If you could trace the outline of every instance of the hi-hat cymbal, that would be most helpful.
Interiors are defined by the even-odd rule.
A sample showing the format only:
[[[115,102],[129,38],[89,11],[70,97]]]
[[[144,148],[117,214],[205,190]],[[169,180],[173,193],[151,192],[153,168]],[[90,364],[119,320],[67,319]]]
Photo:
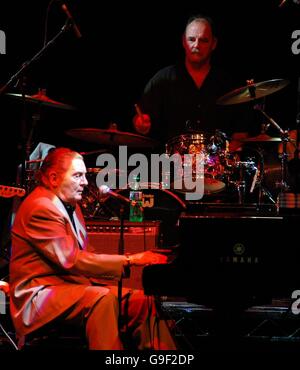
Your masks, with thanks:
[[[33,95],[25,95],[25,100],[30,103],[42,105],[40,106],[46,106],[63,109],[68,110],[75,110],[75,107],[74,107],[70,105],[66,104],[53,100],[48,97],[43,89],[40,89],[37,94]],[[20,100],[24,99],[22,94],[10,93],[5,94],[10,97]]]
[[[115,146],[126,145],[132,148],[151,148],[156,146],[159,144],[156,140],[143,136],[127,132],[120,131],[115,129],[110,129],[86,128],[77,128],[66,131],[66,134],[74,138],[89,142],[100,144],[104,146]]]
[[[246,139],[240,140],[247,143],[248,142],[281,142],[281,138],[279,137],[272,137],[266,134],[259,134],[258,136],[245,138]]]
[[[228,93],[221,97],[217,100],[217,104],[222,105],[229,105],[243,103],[259,99],[276,92],[280,90],[289,84],[289,80],[279,79],[275,79],[256,83],[252,83],[248,85],[234,90]]]

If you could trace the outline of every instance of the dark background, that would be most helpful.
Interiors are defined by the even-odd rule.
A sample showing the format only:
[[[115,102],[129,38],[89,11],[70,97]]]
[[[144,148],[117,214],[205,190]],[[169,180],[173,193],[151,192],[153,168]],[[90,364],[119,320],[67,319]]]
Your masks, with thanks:
[[[236,79],[236,87],[244,86],[246,79],[253,78],[257,82],[277,78],[289,79],[291,83],[289,87],[267,98],[266,111],[284,127],[294,127],[297,108],[297,88],[300,56],[293,55],[291,49],[291,32],[300,28],[300,6],[289,0],[282,9],[278,7],[279,1],[224,2],[214,1],[179,1],[176,5],[170,1],[159,1],[97,2],[90,0],[73,0],[66,2],[82,33],[82,39],[78,40],[71,29],[59,38],[38,61],[34,62],[26,73],[25,93],[34,95],[39,87],[46,88],[48,97],[73,105],[79,109],[75,112],[43,108],[41,121],[35,132],[34,142],[44,141],[60,145],[68,145],[70,141],[64,133],[65,129],[76,127],[91,127],[106,128],[110,121],[116,122],[121,130],[132,131],[131,119],[134,114],[134,104],[138,99],[148,79],[160,68],[172,63],[182,56],[181,35],[189,15],[200,12],[211,15],[217,24],[219,43],[213,62],[226,70]],[[26,60],[30,59],[43,46],[46,12],[49,1],[11,1],[1,12],[0,28],[6,33],[7,50],[5,55],[0,55],[0,81],[3,85]],[[2,145],[10,143],[10,149],[3,152],[16,157],[16,146],[20,140],[22,104],[15,99],[1,96]],[[57,0],[50,7],[48,19],[48,39],[54,36],[64,24],[65,18]],[[19,87],[10,86],[7,92],[21,92]],[[27,122],[31,119],[32,107],[28,107]],[[85,143],[80,143],[79,148],[89,146]]]
[[[181,37],[187,19],[191,14],[202,13],[210,15],[216,21],[219,42],[213,62],[228,71],[235,79],[237,88],[245,85],[246,79],[253,78],[256,82],[279,78],[290,79],[290,86],[266,98],[266,111],[283,127],[294,128],[297,109],[297,91],[300,55],[293,55],[291,49],[292,42],[291,35],[293,31],[300,28],[300,6],[290,0],[280,9],[279,0],[225,1],[168,1],[116,1],[68,0],[67,4],[83,35],[79,41],[71,30],[60,37],[39,60],[34,62],[26,72],[25,91],[28,95],[36,93],[39,87],[46,88],[48,97],[77,107],[76,112],[52,108],[43,108],[41,118],[34,134],[33,147],[41,141],[58,145],[69,145],[78,150],[90,150],[101,147],[69,138],[65,133],[68,128],[83,127],[106,128],[110,122],[116,122],[121,130],[132,131],[132,117],[134,113],[134,104],[138,99],[148,79],[160,68],[173,63],[182,56]],[[0,82],[3,86],[28,58],[29,59],[42,47],[45,35],[45,19],[49,1],[43,0],[12,1],[0,5],[0,29],[6,33],[6,55],[0,55]],[[33,106],[27,106],[27,114],[22,116],[22,104],[17,100],[2,94],[0,98],[0,151],[2,167],[0,174],[0,184],[12,184],[15,180],[16,168],[22,157],[22,117],[26,117],[27,131],[31,123],[31,116],[34,111]],[[58,1],[54,1],[50,7],[48,19],[48,39],[54,36],[61,28],[65,20],[65,15],[60,8]],[[2,223],[10,200],[0,199],[3,214]],[[20,85],[8,87],[7,92],[20,92]],[[252,124],[259,126],[259,121]]]

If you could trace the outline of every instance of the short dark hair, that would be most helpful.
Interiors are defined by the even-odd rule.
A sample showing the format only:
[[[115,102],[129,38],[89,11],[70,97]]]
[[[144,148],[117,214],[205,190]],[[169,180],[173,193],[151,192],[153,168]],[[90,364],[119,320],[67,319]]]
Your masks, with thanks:
[[[198,20],[202,20],[206,21],[210,25],[212,32],[213,36],[216,37],[216,27],[214,22],[212,18],[206,15],[202,14],[198,13],[200,14],[196,14],[189,17],[186,23],[186,24],[184,32],[186,32],[187,27],[194,21]]]

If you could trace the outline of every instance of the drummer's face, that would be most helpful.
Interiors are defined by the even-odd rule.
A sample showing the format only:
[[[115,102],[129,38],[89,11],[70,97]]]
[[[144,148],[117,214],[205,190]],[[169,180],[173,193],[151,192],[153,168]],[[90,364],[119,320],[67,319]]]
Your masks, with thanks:
[[[213,36],[210,24],[205,20],[198,19],[190,23],[187,27],[185,33],[183,37],[183,46],[185,50],[186,55],[186,59],[189,63],[202,65],[209,62],[212,51],[215,49],[217,42],[216,38]]]

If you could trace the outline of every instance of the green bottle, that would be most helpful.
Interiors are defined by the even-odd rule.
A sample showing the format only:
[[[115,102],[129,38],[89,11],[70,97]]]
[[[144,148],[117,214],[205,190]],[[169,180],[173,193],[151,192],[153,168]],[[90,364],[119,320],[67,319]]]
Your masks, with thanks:
[[[140,179],[139,175],[138,175],[134,177],[134,182],[132,187],[131,185],[131,189],[129,197],[130,199],[130,206],[129,221],[134,222],[142,222],[144,217],[143,206],[143,194],[140,185]]]

